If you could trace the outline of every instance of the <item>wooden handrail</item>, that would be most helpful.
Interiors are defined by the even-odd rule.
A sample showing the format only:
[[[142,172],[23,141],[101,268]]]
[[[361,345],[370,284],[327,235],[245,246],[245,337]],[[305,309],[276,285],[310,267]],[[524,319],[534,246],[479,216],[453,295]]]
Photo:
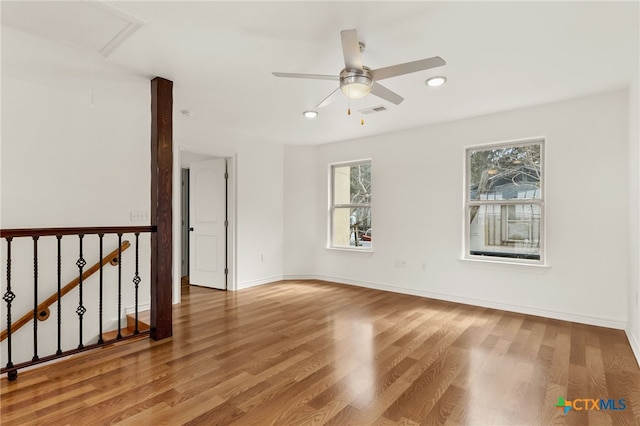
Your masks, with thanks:
[[[118,257],[119,249],[116,248],[101,260],[86,270],[82,275],[82,280],[84,281],[100,269],[100,267],[105,265]],[[34,311],[31,310],[11,325],[12,334],[27,323],[34,318]],[[37,306],[37,313],[47,310],[58,298],[58,293],[57,291]],[[64,296],[78,286],[81,277],[77,277],[62,288],[60,292],[60,297]],[[122,243],[121,253],[131,246],[129,241],[125,240]],[[8,330],[4,329],[0,335],[0,342],[6,339],[8,335]],[[60,235],[58,234],[49,234],[52,235]]]
[[[78,227],[56,228],[31,228],[9,229],[0,229],[0,238],[17,237],[42,236],[75,235],[108,234],[127,233],[136,233],[157,232],[157,226],[126,226],[122,227]]]

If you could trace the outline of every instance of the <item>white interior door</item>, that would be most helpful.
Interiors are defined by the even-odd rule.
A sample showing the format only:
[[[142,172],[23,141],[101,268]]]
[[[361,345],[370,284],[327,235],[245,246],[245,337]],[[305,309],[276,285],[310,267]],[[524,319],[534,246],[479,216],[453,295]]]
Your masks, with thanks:
[[[226,207],[225,184],[226,160],[222,158],[214,159],[190,163],[189,208],[190,212],[189,265],[189,280],[191,284],[219,289],[225,289],[225,248],[225,217]]]

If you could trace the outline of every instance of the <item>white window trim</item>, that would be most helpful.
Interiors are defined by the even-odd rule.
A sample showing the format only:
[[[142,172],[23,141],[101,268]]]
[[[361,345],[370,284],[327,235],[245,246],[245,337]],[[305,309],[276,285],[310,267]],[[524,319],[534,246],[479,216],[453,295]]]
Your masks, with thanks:
[[[333,168],[337,166],[355,165],[369,163],[373,171],[373,162],[371,158],[362,159],[338,162],[330,163],[328,165],[328,199],[327,222],[327,243],[325,248],[332,250],[354,252],[362,252],[369,253],[373,252],[374,245],[372,241],[370,247],[355,247],[339,246],[333,245],[333,212],[335,208],[356,207],[366,207],[370,208],[372,213],[372,202],[368,204],[333,204],[334,178]],[[371,177],[373,188],[373,174]]]
[[[463,158],[464,177],[463,182],[463,232],[463,243],[461,260],[468,261],[493,264],[514,265],[549,268],[546,259],[546,208],[545,204],[546,194],[546,135],[537,137],[490,143],[477,144],[464,147]],[[470,150],[491,149],[513,146],[523,146],[533,144],[541,144],[541,191],[542,197],[538,200],[494,200],[487,200],[480,202],[469,199],[470,190],[469,185],[470,164],[469,157]],[[470,219],[469,214],[471,205],[488,205],[491,204],[496,205],[519,204],[534,204],[539,205],[541,210],[540,219],[540,260],[502,257],[497,256],[493,257],[470,254]]]

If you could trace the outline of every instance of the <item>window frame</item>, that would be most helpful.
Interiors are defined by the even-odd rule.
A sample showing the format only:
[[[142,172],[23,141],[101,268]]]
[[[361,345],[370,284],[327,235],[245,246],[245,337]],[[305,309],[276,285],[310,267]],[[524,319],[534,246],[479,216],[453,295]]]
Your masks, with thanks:
[[[521,265],[546,267],[546,210],[545,206],[546,190],[546,137],[531,138],[492,143],[487,143],[470,146],[466,146],[464,150],[464,178],[463,185],[464,189],[463,202],[464,214],[462,259],[491,263],[503,263]],[[540,199],[501,199],[471,200],[471,152],[512,147],[520,147],[530,145],[540,145]],[[520,257],[515,254],[513,256],[485,255],[471,254],[471,209],[475,206],[503,206],[507,207],[512,205],[536,205],[540,208],[539,243],[539,259],[526,258],[526,254]]]
[[[340,250],[362,252],[373,252],[373,240],[368,247],[356,246],[350,246],[336,245],[333,240],[334,228],[334,213],[336,209],[343,208],[368,208],[370,216],[372,218],[372,200],[368,203],[342,203],[338,204],[334,203],[335,197],[335,168],[339,167],[352,166],[363,164],[369,164],[371,172],[371,187],[373,187],[373,162],[371,158],[362,159],[338,162],[328,164],[329,185],[328,192],[328,225],[327,244],[326,248],[336,250]]]

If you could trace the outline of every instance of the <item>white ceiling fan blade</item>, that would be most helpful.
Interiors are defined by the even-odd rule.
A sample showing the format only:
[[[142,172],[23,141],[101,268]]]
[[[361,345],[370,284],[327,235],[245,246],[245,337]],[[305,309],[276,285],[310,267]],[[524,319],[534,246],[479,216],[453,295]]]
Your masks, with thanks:
[[[340,89],[339,87],[334,90],[316,105],[316,108],[322,108],[330,104],[333,98],[332,96]]]
[[[316,74],[312,74],[290,73],[272,72],[273,75],[277,77],[294,78],[313,79],[322,80],[326,80],[339,81],[339,76],[324,75]]]
[[[352,70],[363,70],[363,67],[361,57],[360,46],[356,30],[352,29],[350,30],[345,30],[341,31],[341,36],[343,52],[345,63],[345,69],[349,71]]]
[[[372,70],[371,73],[373,76],[374,80],[379,80],[429,69],[445,65],[447,63],[440,57],[436,56],[431,58],[420,60]]]
[[[376,82],[374,82],[371,89],[371,93],[396,105],[400,104],[404,99],[399,95],[387,88],[383,86]]]

